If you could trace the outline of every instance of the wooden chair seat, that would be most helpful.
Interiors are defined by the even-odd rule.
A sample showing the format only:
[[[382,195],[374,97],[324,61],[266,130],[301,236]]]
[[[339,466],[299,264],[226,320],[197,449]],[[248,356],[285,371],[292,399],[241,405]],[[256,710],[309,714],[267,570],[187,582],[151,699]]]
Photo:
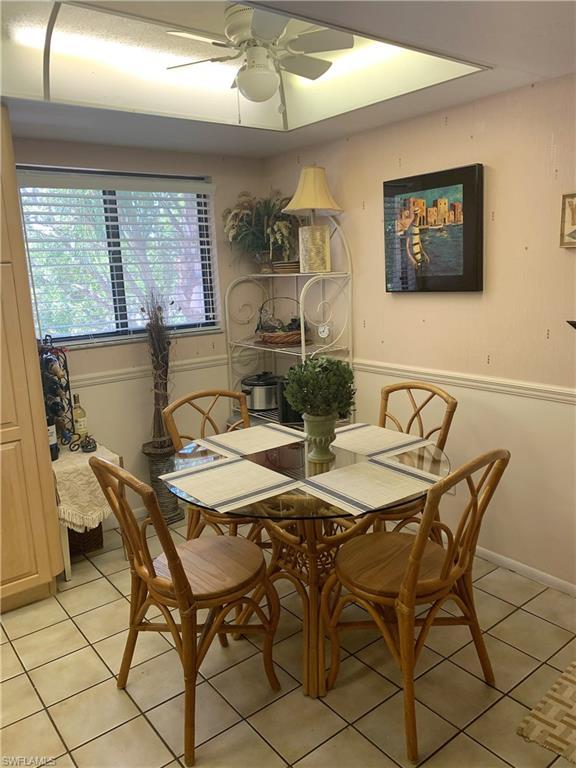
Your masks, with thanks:
[[[404,578],[409,557],[415,542],[415,535],[397,532],[379,532],[365,535],[349,541],[336,555],[335,566],[337,574],[344,585],[364,593],[393,598],[397,596]],[[427,541],[423,553],[419,573],[418,597],[427,594],[426,581],[431,580],[437,581],[440,577],[447,553],[438,543]]]
[[[193,593],[198,603],[219,600],[226,595],[249,589],[252,582],[260,580],[265,563],[261,549],[252,542],[240,537],[209,536],[204,538],[192,539],[176,546],[176,551],[180,559]],[[170,580],[170,573],[166,556],[163,552],[153,561],[156,574]]]

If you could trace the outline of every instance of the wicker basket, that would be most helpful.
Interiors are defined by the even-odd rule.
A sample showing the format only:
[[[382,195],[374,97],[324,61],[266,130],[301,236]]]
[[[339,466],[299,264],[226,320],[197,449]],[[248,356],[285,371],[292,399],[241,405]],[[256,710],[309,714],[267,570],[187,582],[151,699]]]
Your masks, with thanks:
[[[88,529],[81,533],[69,528],[68,535],[70,554],[72,556],[82,555],[89,552],[103,548],[103,531],[101,522],[96,528]]]
[[[256,336],[259,343],[270,345],[285,346],[295,346],[301,344],[301,329],[287,331],[279,330],[275,331],[267,330],[261,330],[264,323],[263,318],[263,314],[267,304],[274,301],[281,300],[287,300],[295,302],[299,309],[300,304],[296,298],[287,297],[273,297],[265,300],[261,305],[259,309],[259,317],[256,329]]]

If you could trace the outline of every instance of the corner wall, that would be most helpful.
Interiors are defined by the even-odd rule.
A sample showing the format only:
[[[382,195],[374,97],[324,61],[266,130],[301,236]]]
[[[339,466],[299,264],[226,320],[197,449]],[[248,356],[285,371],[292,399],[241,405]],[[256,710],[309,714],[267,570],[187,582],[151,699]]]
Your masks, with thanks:
[[[325,166],[333,195],[345,210],[340,219],[352,249],[354,274],[354,327],[358,421],[373,421],[377,418],[379,389],[383,384],[415,378],[434,381],[459,399],[447,451],[453,467],[493,447],[508,447],[512,452],[512,460],[486,519],[480,544],[491,552],[576,585],[576,419],[575,415],[576,333],[565,321],[576,318],[576,249],[558,248],[561,194],[576,191],[575,150],[575,79],[568,76],[379,129],[276,157],[267,162],[271,184],[295,189],[301,166],[312,163]],[[480,162],[485,165],[484,236],[484,291],[480,293],[390,295],[385,292],[382,184],[386,180]]]

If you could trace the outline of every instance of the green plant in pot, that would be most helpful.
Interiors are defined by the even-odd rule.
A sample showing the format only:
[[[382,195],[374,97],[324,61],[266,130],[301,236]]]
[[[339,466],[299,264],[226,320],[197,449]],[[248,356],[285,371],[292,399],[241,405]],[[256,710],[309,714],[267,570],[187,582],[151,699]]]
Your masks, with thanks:
[[[353,372],[348,362],[328,357],[308,358],[290,369],[286,377],[287,381],[284,393],[287,401],[295,410],[302,413],[309,446],[308,459],[313,462],[320,463],[332,461],[335,457],[329,447],[335,438],[335,424],[337,419],[347,417],[353,406],[355,393]]]

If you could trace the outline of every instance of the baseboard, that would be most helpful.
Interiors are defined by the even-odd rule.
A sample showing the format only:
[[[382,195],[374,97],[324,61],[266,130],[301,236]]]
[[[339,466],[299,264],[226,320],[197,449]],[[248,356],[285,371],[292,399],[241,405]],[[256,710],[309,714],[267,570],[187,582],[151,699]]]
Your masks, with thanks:
[[[549,587],[576,597],[576,585],[553,576],[520,562],[491,551],[481,547],[477,547],[476,554],[481,558],[543,584]]]

